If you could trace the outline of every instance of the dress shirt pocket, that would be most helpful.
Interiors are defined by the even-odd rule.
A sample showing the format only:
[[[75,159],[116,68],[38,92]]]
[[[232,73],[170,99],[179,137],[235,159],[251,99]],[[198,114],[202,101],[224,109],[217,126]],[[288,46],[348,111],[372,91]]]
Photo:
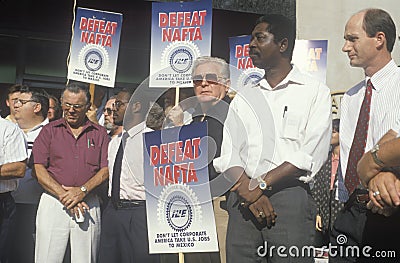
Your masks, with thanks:
[[[287,112],[283,118],[282,125],[282,138],[292,140],[298,140],[300,131],[299,129],[300,127],[300,117],[293,113],[289,112]]]
[[[100,154],[100,148],[98,147],[91,147],[87,149],[86,154],[86,159],[88,164],[94,166],[99,166],[100,164],[101,157]]]

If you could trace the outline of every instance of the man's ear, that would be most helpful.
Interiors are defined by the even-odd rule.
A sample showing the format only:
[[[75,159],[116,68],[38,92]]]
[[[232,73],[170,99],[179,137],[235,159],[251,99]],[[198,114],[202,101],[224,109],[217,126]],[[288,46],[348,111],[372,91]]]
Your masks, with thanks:
[[[280,52],[283,53],[287,50],[288,46],[288,40],[287,38],[283,38],[280,42]]]
[[[37,113],[41,111],[42,107],[41,103],[36,103],[36,104],[33,109],[34,113]]]
[[[229,79],[227,79],[224,85],[225,85],[225,91],[228,92],[231,85],[231,80]]]
[[[132,107],[132,112],[135,113],[140,112],[141,110],[141,102],[134,102],[133,106]]]
[[[10,107],[10,103],[8,99],[5,100],[6,102],[7,107]]]
[[[376,45],[377,49],[382,49],[385,45],[386,41],[386,37],[384,32],[378,31],[380,32],[377,32],[375,36],[376,40]]]

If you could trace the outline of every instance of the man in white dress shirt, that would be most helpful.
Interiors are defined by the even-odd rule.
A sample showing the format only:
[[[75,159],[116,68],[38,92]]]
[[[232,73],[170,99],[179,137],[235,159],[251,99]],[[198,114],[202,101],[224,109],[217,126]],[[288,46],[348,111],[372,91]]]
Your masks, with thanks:
[[[361,185],[358,175],[354,169],[359,161],[351,158],[355,142],[361,135],[363,130],[367,131],[363,153],[374,148],[382,137],[395,126],[396,122],[400,115],[400,70],[390,55],[397,37],[395,25],[391,17],[386,11],[379,9],[366,9],[354,14],[348,21],[345,27],[344,36],[345,43],[341,50],[348,54],[351,66],[363,68],[366,78],[346,92],[342,100],[341,111],[340,158],[341,168],[345,189],[349,188],[347,183],[350,178],[356,178],[356,185],[355,190],[347,191],[349,195],[345,208],[338,216],[334,224],[331,239],[332,245],[347,246],[358,246],[360,250],[367,245],[373,249],[368,252],[371,256],[361,253],[357,255],[341,255],[331,258],[330,262],[375,262],[376,258],[372,257],[376,251],[394,249],[399,250],[400,236],[400,215],[398,211],[389,217],[374,213],[366,208],[369,201],[369,195],[378,195],[380,188],[369,184],[367,189]],[[370,95],[370,105],[368,125],[366,129],[357,129],[364,102]],[[395,175],[391,173],[383,173],[376,178],[386,177],[394,179]],[[346,236],[347,243],[342,244],[340,237]],[[345,201],[345,197],[339,193],[338,197]],[[393,262],[386,258],[384,262]],[[390,232],[391,238],[386,237]],[[369,88],[371,92],[367,93]]]
[[[25,176],[27,153],[25,140],[22,131],[13,123],[0,117],[0,262],[9,262],[11,238],[13,234],[15,219],[16,206],[13,198],[11,192],[17,189],[18,183],[18,178]]]
[[[117,94],[114,104],[114,125],[124,125],[123,133],[114,138],[109,145],[108,155],[110,176],[109,183],[109,192],[110,200],[103,214],[100,248],[99,262],[159,262],[159,255],[150,255],[149,251],[145,199],[144,177],[143,164],[143,133],[148,132],[153,130],[146,126],[145,117],[149,108],[149,103],[144,97],[138,98],[136,97],[129,103],[132,94],[131,90],[124,89]]]
[[[292,258],[288,251],[294,245],[301,251],[303,246],[313,245],[316,210],[315,203],[310,194],[309,184],[327,158],[331,133],[331,105],[329,88],[322,83],[299,71],[291,62],[295,38],[295,24],[282,15],[267,15],[258,19],[252,34],[250,45],[250,56],[254,65],[265,70],[265,77],[254,87],[246,87],[240,90],[231,103],[224,130],[221,157],[214,160],[214,167],[232,180],[237,180],[231,191],[228,201],[229,220],[227,238],[227,262],[314,262],[312,256],[307,254]],[[279,246],[284,246],[286,256],[282,256],[282,251],[276,251]]]

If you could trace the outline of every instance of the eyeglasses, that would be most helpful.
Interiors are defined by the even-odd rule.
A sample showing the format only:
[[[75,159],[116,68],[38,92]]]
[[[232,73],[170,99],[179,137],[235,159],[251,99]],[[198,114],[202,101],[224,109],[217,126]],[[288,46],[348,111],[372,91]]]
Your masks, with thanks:
[[[108,115],[111,115],[112,111],[112,109],[110,108],[104,108],[103,111],[103,113],[106,113],[106,111]]]
[[[116,109],[117,109],[123,105],[124,105],[129,102],[125,102],[117,100],[116,100],[114,104],[113,104]]]
[[[76,104],[64,103],[63,101],[62,106],[65,107],[68,111],[71,107],[72,108],[75,110],[79,110],[86,106],[85,104]]]
[[[13,99],[13,103],[14,105],[19,104],[24,105],[29,102],[33,102],[37,103],[37,101],[33,100],[29,100],[17,99]]]
[[[202,84],[202,83],[205,78],[205,81],[209,84],[216,84],[220,83],[217,81],[220,79],[226,79],[224,78],[220,78],[217,74],[213,73],[208,73],[204,75],[197,75],[193,76],[192,81],[193,79],[193,84],[197,86]]]

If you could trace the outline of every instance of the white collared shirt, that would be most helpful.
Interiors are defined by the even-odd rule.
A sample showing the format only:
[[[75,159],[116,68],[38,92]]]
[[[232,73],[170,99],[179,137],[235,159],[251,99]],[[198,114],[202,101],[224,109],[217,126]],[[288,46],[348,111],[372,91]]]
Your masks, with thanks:
[[[19,180],[17,190],[12,193],[16,203],[31,204],[38,204],[40,199],[41,194],[43,193],[43,189],[38,182],[36,178],[33,178],[31,174],[32,172],[32,167],[27,166],[25,176]],[[28,158],[32,157],[31,156],[32,150],[34,142],[43,127],[50,122],[47,118],[39,124],[28,131],[23,133],[27,142]],[[28,164],[30,163],[28,160]]]
[[[310,182],[326,160],[329,148],[331,133],[331,100],[329,88],[324,84],[301,72],[294,66],[286,78],[273,89],[264,78],[253,88],[245,88],[239,91],[231,103],[226,121],[225,120],[221,157],[214,160],[214,166],[218,172],[223,172],[232,167],[237,166],[244,168],[247,175],[253,178],[257,178],[286,161],[301,169],[307,171],[307,175],[300,177],[301,181]]]
[[[113,169],[115,160],[121,140],[121,139],[126,137],[126,142],[124,145],[124,152],[121,169],[120,188],[120,199],[135,200],[145,200],[144,174],[143,165],[144,158],[143,157],[143,133],[152,131],[152,129],[148,128],[144,122],[143,122],[124,132],[111,140],[108,150],[108,159],[110,176],[109,179],[109,190],[108,195],[111,196],[113,173]],[[129,136],[124,135],[126,132]]]
[[[365,152],[369,151],[381,138],[387,132],[393,128],[397,133],[396,126],[396,122],[400,117],[400,70],[392,59],[387,65],[377,72],[370,78],[373,85],[370,113],[370,118]],[[340,159],[343,178],[345,178],[349,154],[355,131],[362,102],[364,98],[366,84],[369,78],[367,78],[346,92],[342,98],[341,107],[340,136]]]
[[[23,132],[19,129],[17,125],[11,122],[0,117],[0,165],[16,162],[23,161],[28,158],[27,157],[26,142],[24,138]],[[8,179],[6,180],[0,180],[0,193],[6,193],[4,192],[14,191],[17,187],[18,183],[18,179]]]

